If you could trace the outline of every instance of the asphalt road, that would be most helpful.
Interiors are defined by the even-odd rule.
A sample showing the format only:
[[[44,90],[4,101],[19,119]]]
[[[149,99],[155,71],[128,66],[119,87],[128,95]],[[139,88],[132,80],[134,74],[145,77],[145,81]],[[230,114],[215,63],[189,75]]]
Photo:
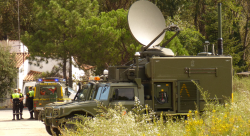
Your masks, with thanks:
[[[9,110],[0,110],[0,136],[50,136],[46,131],[45,127],[43,123],[43,122],[36,120],[28,120],[29,116],[30,118],[29,112],[27,108],[25,108],[23,112],[23,118],[25,119],[12,121],[13,115],[13,114],[12,110],[8,109]]]

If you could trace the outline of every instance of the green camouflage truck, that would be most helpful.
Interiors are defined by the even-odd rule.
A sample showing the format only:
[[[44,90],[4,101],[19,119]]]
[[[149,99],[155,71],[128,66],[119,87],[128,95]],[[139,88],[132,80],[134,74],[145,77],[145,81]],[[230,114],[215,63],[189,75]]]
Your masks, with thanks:
[[[88,84],[84,87],[83,92],[87,92],[84,99],[75,100],[69,103],[53,103],[46,105],[42,113],[41,118],[45,125],[46,129],[49,134],[53,132],[60,133],[60,129],[67,123],[67,119],[74,117],[77,114],[85,115],[94,117],[98,113],[93,109],[98,107],[94,99],[101,102],[105,105],[114,105],[119,102],[129,110],[131,110],[134,105],[135,97],[139,98],[141,106],[149,105],[157,114],[163,112],[171,115],[180,115],[187,114],[189,110],[196,110],[200,111],[204,109],[205,101],[197,85],[198,85],[210,94],[207,99],[212,101],[217,99],[220,103],[224,103],[226,99],[231,98],[232,94],[232,80],[233,76],[232,61],[232,57],[230,56],[223,55],[223,47],[221,34],[219,34],[217,55],[212,47],[212,54],[206,50],[194,56],[175,56],[172,50],[167,48],[161,47],[157,45],[149,47],[153,43],[163,34],[165,30],[176,31],[176,35],[170,38],[168,42],[176,36],[179,32],[178,27],[172,25],[165,29],[159,34],[158,32],[153,34],[159,25],[165,25],[165,20],[161,19],[163,23],[155,26],[158,26],[156,28],[148,29],[153,24],[159,22],[156,15],[150,14],[157,11],[156,6],[148,1],[137,1],[131,7],[129,11],[128,20],[132,34],[141,43],[148,41],[142,49],[140,53],[136,51],[134,59],[125,65],[119,66],[110,66],[108,69],[108,74],[107,81],[93,84]],[[144,23],[151,22],[145,28]],[[147,35],[146,30],[152,31]],[[137,31],[141,28],[146,31]],[[80,97],[82,95],[77,94],[76,98]],[[148,16],[153,15],[152,19]],[[133,15],[139,13],[141,13],[136,16]],[[144,18],[138,21],[141,17]],[[219,19],[219,24],[222,22]]]
[[[78,94],[75,100],[69,103],[65,102],[61,103],[50,103],[45,106],[41,120],[43,121],[49,134],[52,134],[51,130],[59,134],[61,125],[65,124],[67,120],[78,114],[90,116],[94,117],[98,113],[93,109],[97,107],[97,103],[93,100],[95,99],[102,102],[105,106],[118,104],[118,101],[130,111],[134,105],[135,97],[139,98],[141,104],[150,106],[157,114],[163,111],[173,115],[184,114],[191,110],[203,110],[205,102],[200,92],[194,82],[195,82],[205,90],[207,90],[210,94],[209,100],[215,100],[215,96],[222,104],[226,98],[231,98],[232,92],[232,57],[228,56],[218,56],[170,57],[158,56],[156,57],[144,58],[138,59],[138,63],[133,66],[119,66],[109,67],[108,78],[108,82],[92,84],[88,84],[85,88],[83,92],[85,92],[84,99],[80,99],[80,94]],[[164,54],[161,48],[160,53]]]

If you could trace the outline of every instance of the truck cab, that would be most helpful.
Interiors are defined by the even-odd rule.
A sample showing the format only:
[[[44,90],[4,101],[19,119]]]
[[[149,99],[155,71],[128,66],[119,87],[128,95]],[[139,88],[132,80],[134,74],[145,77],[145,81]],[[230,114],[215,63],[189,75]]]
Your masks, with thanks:
[[[106,106],[114,106],[120,103],[129,110],[132,110],[135,101],[135,97],[139,98],[142,104],[144,104],[144,95],[143,91],[144,89],[143,84],[139,89],[136,84],[131,82],[131,83],[101,83],[89,83],[84,85],[83,89],[77,92],[75,99],[71,102],[65,102],[61,103],[57,102],[51,103],[46,105],[42,113],[41,117],[41,121],[44,121],[48,134],[52,134],[51,129],[58,133],[61,125],[66,123],[67,119],[71,118],[77,114],[90,116],[94,117],[97,113],[95,108],[97,108],[97,104],[95,100],[102,102]]]

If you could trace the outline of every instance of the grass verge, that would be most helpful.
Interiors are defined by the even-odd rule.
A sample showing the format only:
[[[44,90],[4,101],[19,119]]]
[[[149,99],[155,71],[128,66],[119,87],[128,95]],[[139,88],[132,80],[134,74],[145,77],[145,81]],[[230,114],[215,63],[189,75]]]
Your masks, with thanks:
[[[77,130],[73,130],[65,129],[63,135],[77,136],[80,135],[91,135],[95,136],[99,135],[106,136],[123,136],[127,135],[136,136],[164,136],[162,135],[174,136],[178,135],[185,136],[195,136],[204,135],[208,136],[227,135],[250,135],[250,90],[250,80],[246,78],[241,79],[234,76],[233,91],[234,95],[233,100],[228,100],[222,105],[217,102],[211,102],[207,101],[203,114],[201,114],[197,111],[190,111],[186,119],[182,118],[168,117],[162,113],[159,118],[156,118],[154,112],[148,107],[144,107],[140,105],[139,100],[136,100],[135,104],[135,108],[130,112],[126,112],[126,109],[122,105],[118,105],[114,108],[107,108],[99,104],[99,109],[100,114],[92,119],[87,118],[89,117],[79,116],[83,121],[82,123],[74,122],[77,126]],[[205,91],[203,96],[207,95]]]

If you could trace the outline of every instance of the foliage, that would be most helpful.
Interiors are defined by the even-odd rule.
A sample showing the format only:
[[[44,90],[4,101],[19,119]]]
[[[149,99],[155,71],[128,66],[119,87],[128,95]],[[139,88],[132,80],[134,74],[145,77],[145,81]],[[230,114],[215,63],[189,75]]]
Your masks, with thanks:
[[[159,118],[155,118],[154,114],[150,115],[150,110],[146,107],[144,108],[140,105],[138,105],[138,101],[135,102],[135,106],[140,108],[135,108],[134,112],[123,112],[127,110],[120,104],[113,108],[106,108],[105,112],[101,112],[98,116],[91,119],[82,115],[81,117],[84,123],[76,122],[78,129],[76,130],[71,130],[66,128],[62,135],[105,135],[136,135],[140,136],[153,135],[170,135],[168,136],[185,135],[191,136],[196,135],[207,135],[211,136],[224,135],[248,135],[250,132],[250,112],[248,108],[246,108],[250,103],[249,99],[250,95],[249,88],[250,90],[250,82],[248,78],[241,79],[234,76],[234,82],[233,87],[234,95],[233,99],[228,99],[224,105],[219,104],[215,102],[207,101],[206,105],[205,110],[202,114],[195,110],[188,113],[186,118],[179,118],[171,117],[164,113],[160,114]],[[208,95],[205,90],[204,97]],[[140,120],[138,120],[137,116],[141,116]]]
[[[77,33],[78,37],[75,44],[79,44],[79,48],[75,48],[75,54],[77,57],[78,62],[92,65],[97,67],[96,73],[98,74],[102,73],[103,69],[104,69],[111,65],[120,65],[125,63],[130,60],[133,56],[135,51],[139,50],[141,46],[138,44],[131,34],[128,27],[127,20],[127,10],[120,9],[115,11],[113,10],[107,13],[103,12],[98,16],[94,17],[94,16],[89,19],[86,23],[81,23],[81,24]]]
[[[36,79],[40,78],[53,77],[61,77],[60,71],[61,73],[62,69],[60,67],[56,66],[54,66],[50,72],[48,71],[40,73],[42,74],[38,74],[33,78]]]
[[[78,27],[80,23],[85,23],[87,19],[97,15],[99,6],[96,0],[93,1],[89,0],[73,0],[69,1],[53,0],[47,0],[45,1],[35,0],[33,9],[35,16],[35,20],[33,26],[36,31],[30,32],[26,32],[22,37],[22,42],[28,47],[31,54],[31,59],[34,59],[35,56],[39,56],[47,58],[54,58],[63,60],[63,75],[66,80],[66,64],[68,59],[75,54],[74,50],[82,47],[76,47],[75,40]],[[70,68],[69,71],[69,86],[72,86],[72,78]]]
[[[0,44],[0,98],[5,98],[7,93],[13,93],[13,90],[10,90],[14,88],[16,84],[15,79],[17,78],[18,70],[16,67],[16,61],[14,61],[16,58],[14,53],[12,54],[8,52],[10,52],[10,48],[8,46]]]
[[[19,36],[18,35],[18,2],[15,0],[1,0],[0,3],[0,40],[6,39],[17,40]],[[34,0],[19,0],[19,12],[20,32],[21,36],[26,31],[31,31],[34,29],[32,28],[33,18],[32,9]]]
[[[127,11],[131,5],[135,0],[79,0],[60,1],[58,0],[19,0],[20,4],[20,25],[22,41],[29,49],[32,57],[37,55],[45,57],[63,58],[64,59],[70,56],[76,56],[81,64],[87,64],[97,66],[96,74],[100,74],[102,70],[110,65],[120,65],[124,64],[133,57],[134,52],[139,50],[141,46],[131,35],[127,24]],[[153,0],[149,0],[160,8],[166,20],[166,25],[174,23],[181,27],[181,33],[169,43],[166,47],[173,49],[174,53],[178,55],[195,55],[199,52],[203,51],[203,46],[205,39],[215,46],[215,50],[217,53],[218,23],[217,3],[222,1],[222,18],[224,49],[224,55],[231,55],[233,58],[233,65],[236,72],[248,70],[250,65],[249,58],[250,33],[249,29],[250,17],[250,4],[249,0],[197,0],[169,0],[165,1]],[[5,0],[0,2],[0,38],[5,40],[7,36],[11,39],[17,39],[18,35],[17,24],[17,2],[13,0]],[[174,34],[167,31],[164,42]]]
[[[103,12],[108,12],[114,10],[123,9],[128,10],[129,8],[136,0],[118,0],[120,1],[116,0],[98,0],[100,7],[100,11]]]
[[[185,0],[169,0],[163,1],[159,0],[155,0],[156,5],[158,6],[163,13],[165,17],[166,18],[168,19],[169,17],[173,19],[175,15],[177,15],[180,11],[181,10],[182,10],[183,5],[186,4]]]

